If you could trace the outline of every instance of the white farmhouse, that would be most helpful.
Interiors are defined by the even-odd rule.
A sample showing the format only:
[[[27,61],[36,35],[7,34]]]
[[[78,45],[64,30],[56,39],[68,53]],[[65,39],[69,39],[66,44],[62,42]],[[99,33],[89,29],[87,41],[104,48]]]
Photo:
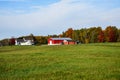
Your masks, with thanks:
[[[15,41],[15,45],[34,45],[34,39],[27,37],[26,38],[20,39],[16,39]]]

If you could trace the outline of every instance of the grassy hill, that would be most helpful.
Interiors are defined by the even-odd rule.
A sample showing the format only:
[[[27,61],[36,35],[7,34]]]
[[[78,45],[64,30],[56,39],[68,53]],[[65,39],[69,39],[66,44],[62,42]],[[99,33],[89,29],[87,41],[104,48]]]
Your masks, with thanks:
[[[19,80],[17,79],[24,80],[28,80],[26,79],[33,80],[120,80],[120,43],[98,43],[94,44],[88,44],[74,45],[70,45],[64,46],[66,45],[58,46],[14,46],[0,47],[0,80]]]

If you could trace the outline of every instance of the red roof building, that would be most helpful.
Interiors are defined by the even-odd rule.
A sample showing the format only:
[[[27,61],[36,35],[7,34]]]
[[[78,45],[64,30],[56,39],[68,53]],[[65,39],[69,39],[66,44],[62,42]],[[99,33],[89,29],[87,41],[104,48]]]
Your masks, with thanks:
[[[75,44],[77,43],[70,38],[49,38],[48,41],[48,45],[64,45]]]

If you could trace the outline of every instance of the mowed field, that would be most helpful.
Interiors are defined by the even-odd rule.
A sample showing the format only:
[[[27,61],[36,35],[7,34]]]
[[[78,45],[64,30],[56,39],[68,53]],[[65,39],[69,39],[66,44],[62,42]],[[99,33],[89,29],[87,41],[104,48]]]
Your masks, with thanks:
[[[120,43],[97,43],[95,44],[87,44],[73,45],[49,46],[14,46],[0,47],[0,80],[120,80]]]

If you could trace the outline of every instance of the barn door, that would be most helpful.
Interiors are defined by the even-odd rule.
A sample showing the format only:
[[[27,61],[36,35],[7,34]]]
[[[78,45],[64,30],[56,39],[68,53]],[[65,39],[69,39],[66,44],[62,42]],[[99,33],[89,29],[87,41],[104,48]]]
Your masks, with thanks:
[[[52,45],[52,41],[50,39],[50,45]]]

